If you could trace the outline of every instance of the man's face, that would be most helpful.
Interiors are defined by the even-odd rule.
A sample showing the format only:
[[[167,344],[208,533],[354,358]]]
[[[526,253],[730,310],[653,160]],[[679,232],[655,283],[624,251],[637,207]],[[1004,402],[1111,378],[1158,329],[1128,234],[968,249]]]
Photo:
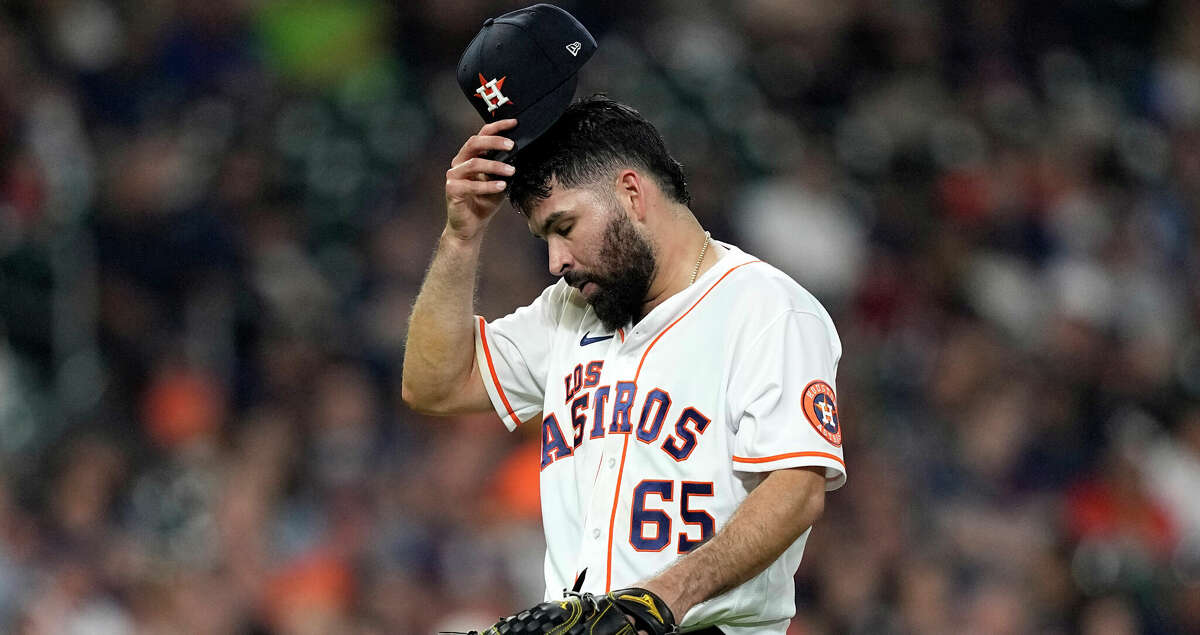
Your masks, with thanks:
[[[656,268],[653,246],[633,222],[614,194],[601,189],[607,185],[566,189],[555,186],[547,199],[540,201],[529,216],[531,232],[547,241],[550,272],[561,277],[582,293],[606,328],[611,331],[638,319]]]

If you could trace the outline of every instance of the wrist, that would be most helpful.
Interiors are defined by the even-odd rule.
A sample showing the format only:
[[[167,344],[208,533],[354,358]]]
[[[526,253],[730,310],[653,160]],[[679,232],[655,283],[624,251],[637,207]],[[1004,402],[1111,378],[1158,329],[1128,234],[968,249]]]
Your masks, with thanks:
[[[443,231],[440,238],[441,245],[456,248],[463,248],[476,251],[481,247],[483,232],[472,233],[465,233],[454,229],[448,225]]]
[[[667,606],[677,623],[682,621],[686,613],[694,604],[686,595],[686,586],[680,587],[661,577],[643,583],[640,587],[654,594]]]

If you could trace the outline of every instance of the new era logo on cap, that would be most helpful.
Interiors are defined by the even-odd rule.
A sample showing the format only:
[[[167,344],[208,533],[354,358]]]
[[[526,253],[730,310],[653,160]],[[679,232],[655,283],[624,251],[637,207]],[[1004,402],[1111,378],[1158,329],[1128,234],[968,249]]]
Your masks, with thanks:
[[[468,46],[458,64],[457,77],[461,89],[485,122],[508,118],[517,118],[518,126],[501,133],[516,142],[512,153],[499,153],[494,158],[506,160],[538,137],[558,119],[573,99],[578,79],[577,73],[595,51],[597,44],[585,27],[567,12],[553,5],[537,4],[485,21],[481,30]],[[569,56],[561,55],[564,48]]]

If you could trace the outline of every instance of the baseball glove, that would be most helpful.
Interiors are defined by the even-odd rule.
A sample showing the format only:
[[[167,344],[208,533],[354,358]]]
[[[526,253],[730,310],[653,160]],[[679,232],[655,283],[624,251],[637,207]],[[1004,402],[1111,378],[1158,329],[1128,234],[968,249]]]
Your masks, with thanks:
[[[544,602],[514,615],[502,619],[481,633],[472,630],[469,635],[507,635],[530,634],[577,635],[636,635],[640,631],[655,635],[672,635],[678,633],[673,614],[664,602],[652,592],[636,587],[613,591],[603,595],[566,591],[563,600]]]

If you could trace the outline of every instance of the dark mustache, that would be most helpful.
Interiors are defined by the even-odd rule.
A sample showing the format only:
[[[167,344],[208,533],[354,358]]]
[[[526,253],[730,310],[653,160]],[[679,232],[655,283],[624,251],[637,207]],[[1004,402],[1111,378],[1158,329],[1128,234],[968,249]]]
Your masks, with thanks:
[[[585,274],[569,271],[562,275],[564,279],[571,287],[580,288],[585,284],[589,282],[599,282],[592,276]]]

